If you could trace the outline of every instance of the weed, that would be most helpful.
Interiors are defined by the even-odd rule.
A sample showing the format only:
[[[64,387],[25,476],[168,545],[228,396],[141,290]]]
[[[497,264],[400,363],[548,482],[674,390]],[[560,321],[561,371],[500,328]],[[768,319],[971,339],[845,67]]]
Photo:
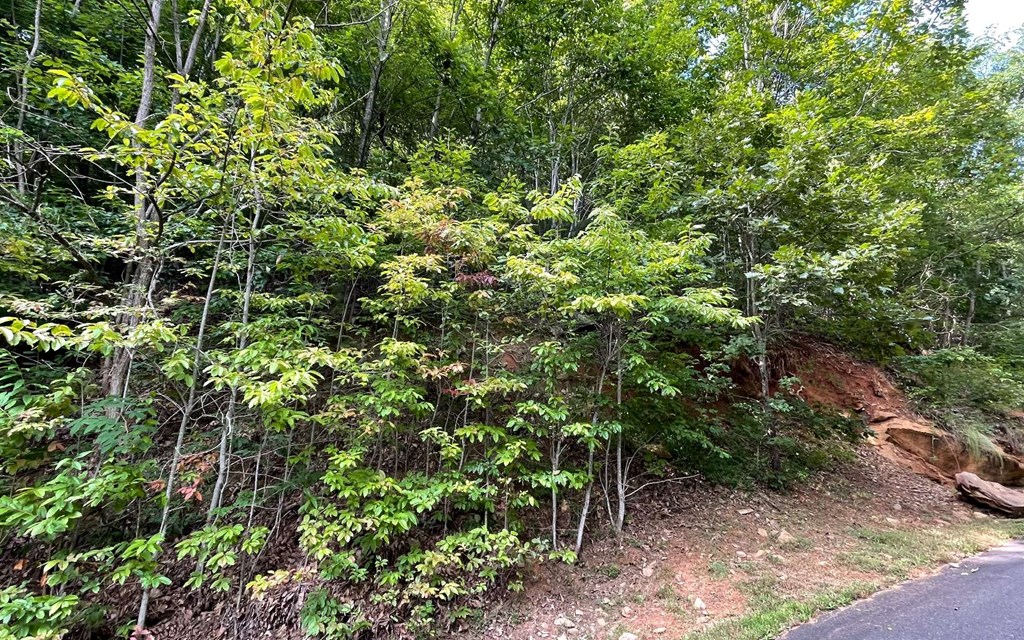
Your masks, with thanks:
[[[621,623],[617,623],[613,628],[608,631],[607,638],[610,640],[618,640],[623,634],[628,633],[628,627]]]
[[[660,601],[668,603],[678,601],[678,595],[670,583],[663,583],[658,589],[655,595]]]
[[[626,537],[624,541],[627,544],[637,549],[644,549],[645,543],[637,538],[633,537]]]
[[[795,539],[789,540],[779,545],[781,548],[788,551],[798,551],[807,550],[813,547],[814,545],[813,541],[808,538],[802,537],[796,537]]]
[[[664,583],[656,592],[656,596],[661,603],[665,610],[679,618],[687,618],[691,612],[685,605],[684,601],[672,585],[668,583]]]
[[[610,564],[606,565],[599,565],[595,570],[598,574],[602,575],[609,579],[614,579],[621,575],[621,567],[614,564]]]
[[[886,578],[881,582],[858,582],[843,588],[826,590],[806,600],[800,600],[782,595],[775,577],[765,576],[745,582],[738,588],[747,595],[750,613],[740,618],[723,622],[707,630],[686,635],[684,640],[762,640],[775,637],[786,628],[808,620],[820,612],[839,608],[866,596],[898,579],[906,578],[914,569],[968,556],[995,545],[1007,539],[1024,535],[1024,522],[987,521],[937,529],[914,531],[899,531],[858,528],[851,531],[858,541],[858,548],[840,556],[844,561],[858,569],[882,574]],[[779,556],[769,555],[768,561],[780,561]]]
[[[999,459],[1005,455],[1002,450],[994,441],[994,427],[982,420],[964,416],[963,412],[951,410],[946,417],[945,423],[955,436],[964,446],[971,458],[976,459],[984,459],[988,457]]]
[[[736,567],[740,570],[748,574],[752,575],[758,573],[758,567],[757,563],[749,561],[741,561],[736,563]]]
[[[714,561],[709,564],[708,570],[714,579],[725,579],[729,574],[730,570],[728,564],[722,561]]]
[[[778,598],[778,584],[776,579],[772,576],[761,576],[753,580],[747,581],[739,585],[739,590],[748,596],[750,606],[757,608],[764,606],[773,602]]]

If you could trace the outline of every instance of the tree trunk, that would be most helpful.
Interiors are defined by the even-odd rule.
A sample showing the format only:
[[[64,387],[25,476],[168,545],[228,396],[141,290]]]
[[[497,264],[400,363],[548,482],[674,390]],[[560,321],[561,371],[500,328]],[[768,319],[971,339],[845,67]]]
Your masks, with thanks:
[[[428,137],[430,140],[436,139],[439,131],[440,123],[440,112],[444,86],[443,81],[441,81],[438,86],[436,94],[430,122]]]
[[[628,465],[623,468],[623,438],[622,427],[620,426],[616,447],[616,471],[618,507],[615,523],[615,531],[620,537],[624,527],[624,521],[626,510],[626,486],[628,478]],[[617,367],[616,396],[616,405],[621,417],[623,371],[622,366],[622,354],[623,344],[621,326],[617,322],[614,329],[616,333]]]
[[[372,127],[380,81],[384,66],[390,56],[389,43],[393,26],[394,10],[399,0],[380,0],[379,27],[377,34],[377,56],[371,68],[371,76],[369,86],[364,105],[357,160],[357,166],[365,167],[369,159],[372,136]]]
[[[560,448],[557,439],[552,439],[551,461],[552,476],[551,483],[551,529],[552,551],[558,550],[558,495],[556,481],[557,476],[559,472],[559,466]]]
[[[225,242],[226,222],[215,255],[198,329],[191,370],[192,382],[183,408],[175,445],[172,455],[164,495],[164,503],[158,532],[161,537],[167,532],[171,505],[177,473],[177,468],[180,463],[185,436],[195,407],[203,350],[203,346],[211,303],[215,289],[216,280]],[[150,589],[145,589],[142,594],[137,619],[137,629],[144,629],[150,597]]]
[[[591,503],[594,480],[594,461],[595,447],[592,442],[588,447],[588,462],[587,466],[589,479],[585,491],[583,503],[577,529],[575,552],[578,556],[581,551],[584,533]],[[592,417],[591,424],[596,430],[600,416],[599,411],[599,402],[613,351],[613,334],[609,328],[605,355],[602,367],[595,388],[595,405]]]
[[[624,521],[626,506],[625,483],[623,464],[623,436],[621,428],[617,436],[616,447],[616,476],[617,506],[616,518],[614,524],[616,535],[620,537],[624,527]]]
[[[178,0],[173,0],[172,5],[174,23],[175,59],[176,73],[183,77],[188,78],[194,65],[198,51],[200,41],[203,35],[211,6],[213,0],[204,0],[196,26],[195,30],[190,41],[187,53],[183,51],[183,44],[180,27],[181,21],[178,14]],[[171,103],[172,109],[179,101],[181,96],[177,88],[172,91]]]
[[[228,406],[218,448],[218,472],[214,489],[211,494],[207,516],[207,524],[211,524],[216,516],[216,511],[221,505],[230,463],[229,448],[230,439],[234,432],[237,409],[238,388],[232,383]],[[255,207],[249,231],[249,237],[246,276],[244,286],[242,312],[240,330],[236,345],[238,351],[245,349],[248,343],[248,329],[251,301],[254,287],[255,265],[257,246],[256,239],[262,212],[261,197],[258,187],[254,187],[254,195]],[[255,166],[251,165],[251,170],[255,170]]]
[[[771,407],[771,374],[768,353],[769,317],[764,314],[758,292],[758,280],[748,275],[745,279],[745,314],[749,317],[759,318],[761,322],[753,323],[752,332],[756,347],[755,359],[758,373],[765,439],[769,454],[771,469],[777,473],[781,471],[781,452],[778,445],[773,411]],[[744,269],[747,274],[753,273],[758,264],[759,247],[757,237],[747,229],[741,232],[741,242],[744,252]],[[748,204],[748,214],[752,211]]]
[[[594,463],[594,446],[590,445],[588,449],[588,463],[587,467],[590,478],[586,487],[578,526],[575,547],[575,552],[578,556],[581,552],[586,524],[590,508],[594,479],[593,481]]]
[[[437,137],[440,127],[440,113],[444,89],[450,80],[450,70],[455,68],[456,60],[448,60],[448,65],[441,68],[439,72],[438,85],[431,117],[428,137],[433,140]],[[448,30],[448,42],[453,44],[458,33],[458,25],[465,2],[461,0],[454,0]]]
[[[966,316],[962,340],[962,345],[970,345],[972,328],[977,304],[977,290],[980,285],[982,266],[981,258],[978,258],[975,263],[974,274],[974,281],[971,286],[969,294],[969,303],[968,312]]]
[[[493,8],[488,39],[485,49],[482,69],[485,77],[489,69],[494,51],[497,45],[500,26],[500,20],[505,8],[507,0],[497,0]],[[475,139],[479,136],[482,124],[482,106],[478,105],[475,112],[474,121],[471,129],[472,137]]]
[[[127,333],[135,328],[139,321],[139,310],[142,306],[154,284],[155,265],[150,250],[149,225],[154,211],[148,196],[148,187],[145,171],[138,171],[136,178],[134,204],[136,219],[136,230],[135,263],[130,270],[128,289],[123,300],[124,311],[119,315],[118,321]],[[151,112],[156,73],[156,53],[163,0],[150,0],[144,47],[144,64],[140,100],[134,124],[143,128]],[[116,348],[107,362],[103,380],[104,391],[107,396],[121,398],[125,395],[127,376],[132,355],[126,347],[121,346]],[[108,412],[109,417],[116,418],[120,411],[114,405]]]
[[[34,14],[32,43],[27,55],[26,63],[21,78],[18,102],[17,130],[23,132],[28,105],[29,83],[29,73],[38,53],[41,43],[41,17],[43,4],[42,0],[37,0]],[[12,156],[16,164],[14,168],[17,176],[17,189],[20,196],[25,197],[29,180],[27,164],[23,163],[24,148],[22,142],[15,140],[12,145]]]

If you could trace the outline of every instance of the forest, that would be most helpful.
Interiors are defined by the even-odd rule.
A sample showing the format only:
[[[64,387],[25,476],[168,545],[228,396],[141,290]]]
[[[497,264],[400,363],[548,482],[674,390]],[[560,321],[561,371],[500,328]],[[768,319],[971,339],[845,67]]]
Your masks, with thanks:
[[[1004,417],[1024,404],[1024,50],[971,36],[959,0],[14,0],[0,14],[0,640],[161,637],[158,624],[178,608],[221,608],[232,638],[262,637],[269,628],[315,638],[429,637],[449,632],[502,594],[522,589],[523,566],[584,560],[591,541],[628,532],[634,498],[649,486],[695,473],[719,483],[785,491],[864,436],[860,420],[820,412],[803,400],[783,355],[813,341],[826,342],[894,370],[942,427],[973,448],[1024,435]]]

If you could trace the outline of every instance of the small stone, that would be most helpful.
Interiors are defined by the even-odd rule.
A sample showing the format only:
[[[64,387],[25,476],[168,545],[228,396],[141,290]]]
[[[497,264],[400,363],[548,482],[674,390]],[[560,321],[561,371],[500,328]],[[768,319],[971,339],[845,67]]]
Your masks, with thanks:
[[[890,517],[886,517],[888,518],[885,518],[886,523],[887,523],[891,525],[897,525],[899,524],[899,520]]]
[[[768,531],[764,528],[758,528],[757,531],[757,535],[763,538],[768,538],[769,536]]]
[[[796,538],[784,529],[779,532],[777,539],[779,543],[784,544],[795,542]]]
[[[599,627],[603,627],[606,626],[607,622],[604,618],[598,617],[600,618],[597,618],[596,622]]]
[[[666,632],[666,628],[664,627],[660,627],[653,629],[653,633],[656,634],[662,634]]]
[[[573,636],[578,635],[579,633],[579,629],[575,627],[571,627],[573,628],[568,628],[567,631],[568,635]]]
[[[747,554],[746,553],[742,551],[738,551],[736,554],[738,558],[743,558],[747,557]]]
[[[697,596],[694,600],[693,605],[694,609],[702,612],[706,610],[706,606],[702,599]]]
[[[762,549],[763,550],[758,550],[753,556],[753,558],[757,559],[762,557],[765,553],[766,552]]]
[[[639,640],[638,636],[632,633],[628,632],[624,632],[619,636],[619,640]]]
[[[642,569],[642,575],[645,577],[652,577],[654,573],[654,571],[653,567],[649,566]]]
[[[632,611],[631,607],[627,606],[626,606],[621,609],[620,613],[622,617],[627,617],[631,615]]]
[[[902,506],[899,502],[897,502],[893,504],[893,510],[896,511],[901,511],[903,507]]]
[[[754,510],[752,509],[746,508],[744,509],[739,509],[737,513],[742,516],[744,515],[748,515],[754,512]]]
[[[986,513],[976,511],[973,513],[973,517],[980,520],[982,519],[986,519],[989,517]]]
[[[576,626],[573,621],[563,616],[561,616],[555,619],[554,624],[556,627],[560,627],[571,628]]]

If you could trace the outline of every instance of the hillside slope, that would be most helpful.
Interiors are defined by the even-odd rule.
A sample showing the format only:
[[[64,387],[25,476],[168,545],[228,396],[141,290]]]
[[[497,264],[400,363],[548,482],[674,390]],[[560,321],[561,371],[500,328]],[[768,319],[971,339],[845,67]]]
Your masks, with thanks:
[[[822,410],[861,415],[873,434],[850,457],[791,491],[781,493],[732,489],[695,480],[658,486],[644,492],[623,539],[607,538],[586,553],[577,566],[550,564],[532,567],[525,594],[497,605],[473,631],[476,637],[527,640],[546,638],[703,638],[727,640],[765,637],[814,614],[974,553],[1024,532],[1024,525],[994,517],[959,501],[951,487],[953,474],[966,469],[1005,483],[1019,480],[1020,462],[1011,456],[976,458],[960,443],[916,413],[907,398],[884,370],[820,342],[784,354],[787,373],[801,378],[800,397]]]
[[[988,459],[976,460],[958,443],[915,412],[904,394],[883,370],[823,343],[808,343],[781,356],[787,372],[802,380],[797,395],[820,410],[860,415],[875,435],[833,465],[786,492],[727,488],[693,477],[653,485],[639,493],[623,537],[618,541],[607,529],[574,566],[551,561],[527,567],[524,593],[478,600],[481,618],[468,618],[453,629],[458,635],[519,640],[570,637],[618,640],[625,632],[648,638],[680,638],[707,631],[729,640],[745,637],[744,624],[760,631],[800,620],[819,608],[833,606],[898,581],[930,571],[937,563],[951,562],[1024,531],[1024,527],[988,516],[958,500],[949,484],[957,470],[967,469],[1006,480],[1013,466]],[[300,582],[250,603],[230,619],[224,617],[230,606],[215,599],[156,598],[155,610],[162,620],[152,628],[156,637],[203,640],[232,636],[302,638],[291,613],[309,596]],[[297,549],[277,548],[274,564],[302,572],[303,559]]]
[[[857,359],[825,343],[810,343],[787,353],[786,362],[790,374],[799,378],[802,384],[800,395],[812,405],[847,414],[857,413],[863,418],[874,434],[870,441],[881,455],[917,473],[943,483],[951,484],[956,473],[967,470],[985,479],[1008,485],[1020,485],[1024,479],[1024,459],[1004,450],[996,442],[987,451],[973,452],[964,444],[916,412],[904,393],[880,367]]]

